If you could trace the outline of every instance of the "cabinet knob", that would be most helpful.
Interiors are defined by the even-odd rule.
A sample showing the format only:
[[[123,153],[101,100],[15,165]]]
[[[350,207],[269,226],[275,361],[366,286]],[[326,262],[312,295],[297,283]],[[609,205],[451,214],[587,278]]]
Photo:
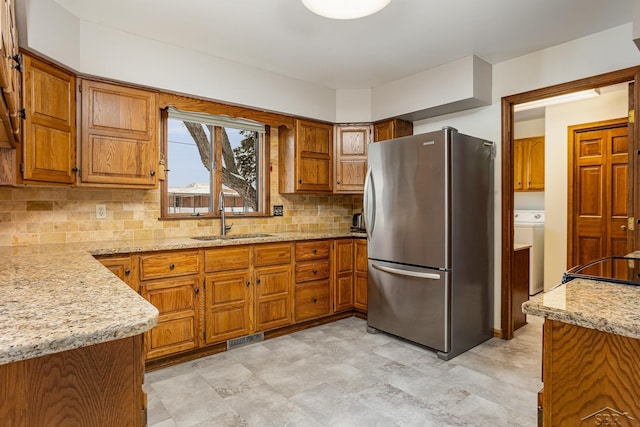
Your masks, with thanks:
[[[156,173],[155,170],[151,170],[150,173],[151,176],[155,176]]]
[[[261,281],[260,279],[257,279],[256,282],[258,285],[262,282]]]
[[[199,288],[195,288],[194,292],[196,293],[194,294],[199,294],[200,291]]]
[[[340,185],[341,184],[340,180],[337,180],[337,184]]]
[[[627,226],[626,225],[622,225],[620,226],[621,230],[625,231],[627,230]]]
[[[251,286],[250,285],[250,281],[247,281],[246,284],[247,287]]]
[[[301,179],[298,180],[299,184],[302,184],[303,180]]]
[[[169,266],[169,269],[172,270],[176,267],[175,266],[172,262]]]
[[[317,254],[317,249],[313,249],[313,253],[314,255]]]
[[[71,169],[71,171],[76,173],[80,170],[76,167],[74,167]]]
[[[124,272],[124,274],[128,276],[130,273],[130,269],[125,269]]]
[[[314,269],[312,270],[314,275],[317,274],[318,270],[316,269]]]
[[[316,297],[312,297],[312,301],[313,303],[317,303],[317,298]]]

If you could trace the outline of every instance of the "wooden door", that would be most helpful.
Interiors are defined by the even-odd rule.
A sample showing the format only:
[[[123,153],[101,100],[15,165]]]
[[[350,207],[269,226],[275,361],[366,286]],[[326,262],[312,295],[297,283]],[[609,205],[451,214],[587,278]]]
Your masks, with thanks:
[[[249,270],[238,270],[209,275],[205,277],[205,290],[206,294],[205,303],[205,340],[207,344],[223,341],[252,333],[252,315],[251,310],[253,306],[252,298],[251,275]]]
[[[580,265],[605,256],[624,255],[629,252],[627,237],[628,197],[628,137],[627,118],[569,127],[570,142],[569,165],[569,211],[568,266]],[[612,272],[602,270],[602,265],[587,272],[593,274],[612,274]],[[622,268],[615,274],[626,275],[626,269]]]
[[[76,122],[75,77],[61,69],[25,55],[24,95],[26,114],[22,160],[23,180],[28,181],[68,184],[74,183],[76,179]]]
[[[361,193],[364,189],[364,183],[367,165],[367,146],[370,141],[371,129],[371,125],[362,125],[358,126],[348,125],[336,125],[335,130],[335,166],[336,184],[334,190],[337,193]]]
[[[157,98],[155,93],[111,84],[82,80],[82,123],[81,166],[80,170],[82,183],[94,185],[107,184],[115,186],[153,188],[157,183],[156,170],[158,163],[158,124],[159,111],[157,107]]]
[[[169,355],[178,352],[198,347],[197,328],[198,313],[197,297],[199,290],[197,277],[178,277],[176,278],[156,280],[142,283],[140,289],[141,295],[157,308],[159,312],[158,323],[155,327],[145,333],[145,355],[147,359]]]

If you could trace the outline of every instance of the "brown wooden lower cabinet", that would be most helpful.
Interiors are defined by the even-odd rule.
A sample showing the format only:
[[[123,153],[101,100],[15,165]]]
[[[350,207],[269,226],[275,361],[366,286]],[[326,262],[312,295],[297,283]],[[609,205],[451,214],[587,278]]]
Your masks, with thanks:
[[[640,407],[638,396],[640,396],[640,340],[568,324],[562,322],[545,319],[543,334],[544,353],[543,358],[543,423],[544,427],[585,426],[638,426],[640,422]]]
[[[264,331],[270,331],[352,310],[367,312],[367,244],[365,239],[340,238],[292,242],[280,242],[207,248],[199,250],[189,249],[104,257],[99,260],[121,278],[132,277],[130,285],[139,287],[139,293],[160,311],[158,325],[145,334],[145,357],[155,363],[183,353],[194,354],[226,341]],[[131,276],[122,274],[130,268]]]
[[[526,317],[522,310],[522,304],[529,300],[529,295],[530,247],[525,247],[514,251],[513,263],[514,269],[512,292],[512,311],[513,331],[527,324]]]
[[[139,427],[146,426],[146,395],[142,388],[144,373],[142,349],[142,335],[131,337],[8,364],[0,365],[0,424],[4,427],[58,426],[126,426]]]

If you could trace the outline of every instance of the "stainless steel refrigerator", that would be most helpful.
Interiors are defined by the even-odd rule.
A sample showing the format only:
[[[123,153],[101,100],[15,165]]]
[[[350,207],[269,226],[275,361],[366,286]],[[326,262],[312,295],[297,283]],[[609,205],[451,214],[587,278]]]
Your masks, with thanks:
[[[363,208],[368,238],[368,330],[372,333],[383,331],[434,349],[441,359],[448,360],[493,336],[493,183],[495,148],[492,142],[458,133],[456,129],[448,127],[439,131],[399,138],[372,144],[368,148],[368,168],[364,193]]]

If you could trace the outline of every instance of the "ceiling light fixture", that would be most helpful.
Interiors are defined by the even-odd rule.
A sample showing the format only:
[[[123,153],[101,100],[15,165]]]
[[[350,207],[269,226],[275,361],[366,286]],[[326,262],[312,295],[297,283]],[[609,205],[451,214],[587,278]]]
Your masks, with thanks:
[[[600,94],[599,89],[590,89],[588,90],[580,91],[552,97],[515,105],[514,108],[514,112],[522,111],[554,105],[569,102],[590,98],[599,96]]]
[[[321,16],[333,19],[339,19],[343,20],[360,18],[370,15],[379,11],[388,5],[391,0],[302,0],[303,4],[314,13]]]

